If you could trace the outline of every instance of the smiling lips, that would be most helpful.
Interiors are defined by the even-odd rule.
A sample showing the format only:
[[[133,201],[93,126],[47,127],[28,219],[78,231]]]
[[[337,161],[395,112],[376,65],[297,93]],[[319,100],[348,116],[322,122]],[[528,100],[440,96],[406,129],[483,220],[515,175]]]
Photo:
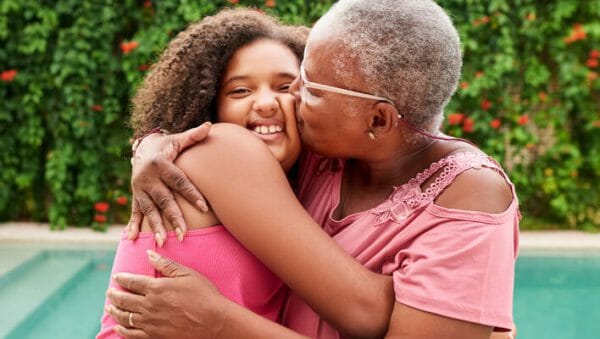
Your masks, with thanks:
[[[261,122],[253,126],[248,127],[251,131],[265,142],[272,142],[276,140],[283,136],[283,132],[284,128],[280,122]]]
[[[253,129],[254,132],[261,135],[269,135],[282,132],[283,130],[282,126],[278,125],[273,125],[265,126],[267,125],[262,125],[260,126],[255,126]]]

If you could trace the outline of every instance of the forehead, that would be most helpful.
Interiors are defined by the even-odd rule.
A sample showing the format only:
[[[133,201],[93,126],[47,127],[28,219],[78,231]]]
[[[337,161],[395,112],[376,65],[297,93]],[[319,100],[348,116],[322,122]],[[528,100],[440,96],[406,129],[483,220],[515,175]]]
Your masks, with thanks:
[[[303,65],[308,80],[334,86],[351,89],[353,88],[358,89],[361,81],[359,73],[352,71],[358,67],[358,61],[347,48],[340,38],[327,31],[318,30],[316,34],[310,33],[305,50]]]
[[[336,39],[329,35],[318,33],[314,34],[311,32],[307,41],[304,55],[303,64],[305,71],[311,78],[318,77],[333,78],[336,71],[336,67],[335,57],[341,53],[340,43]]]
[[[296,74],[298,71],[299,60],[289,47],[278,41],[266,39],[259,39],[238,49],[232,56],[229,61],[226,70],[226,76],[231,73],[247,73],[275,71],[275,72]]]

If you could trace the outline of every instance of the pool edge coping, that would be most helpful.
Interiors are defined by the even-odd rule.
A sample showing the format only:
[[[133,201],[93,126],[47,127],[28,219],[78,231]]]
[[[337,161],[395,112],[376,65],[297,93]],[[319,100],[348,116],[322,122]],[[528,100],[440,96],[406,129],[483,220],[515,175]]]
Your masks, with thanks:
[[[118,244],[124,225],[109,225],[106,232],[95,231],[90,228],[78,227],[69,227],[64,230],[51,230],[48,224],[44,223],[10,222],[0,224],[0,241],[29,242],[46,242],[92,244]],[[519,250],[529,251],[534,250],[600,250],[600,233],[589,233],[577,231],[520,231]]]

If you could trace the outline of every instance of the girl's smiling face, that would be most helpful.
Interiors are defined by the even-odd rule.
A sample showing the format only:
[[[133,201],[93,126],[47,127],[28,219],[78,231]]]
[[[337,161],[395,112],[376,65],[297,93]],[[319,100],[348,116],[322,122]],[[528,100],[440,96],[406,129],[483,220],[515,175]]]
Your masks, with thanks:
[[[244,126],[264,141],[285,170],[289,169],[295,162],[300,152],[301,145],[295,118],[295,99],[288,91],[291,83],[299,75],[299,61],[295,54],[286,46],[279,42],[267,39],[259,39],[237,50],[230,59],[224,72],[217,99],[218,115],[218,121],[233,123]]]

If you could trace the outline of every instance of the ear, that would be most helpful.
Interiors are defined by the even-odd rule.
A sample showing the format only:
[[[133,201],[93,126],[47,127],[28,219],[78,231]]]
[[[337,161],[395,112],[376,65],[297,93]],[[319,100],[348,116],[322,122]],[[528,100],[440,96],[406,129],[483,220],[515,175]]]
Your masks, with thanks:
[[[389,103],[385,102],[377,102],[372,108],[370,116],[370,122],[369,128],[378,136],[382,136],[392,131],[398,124],[399,117],[397,109]]]

